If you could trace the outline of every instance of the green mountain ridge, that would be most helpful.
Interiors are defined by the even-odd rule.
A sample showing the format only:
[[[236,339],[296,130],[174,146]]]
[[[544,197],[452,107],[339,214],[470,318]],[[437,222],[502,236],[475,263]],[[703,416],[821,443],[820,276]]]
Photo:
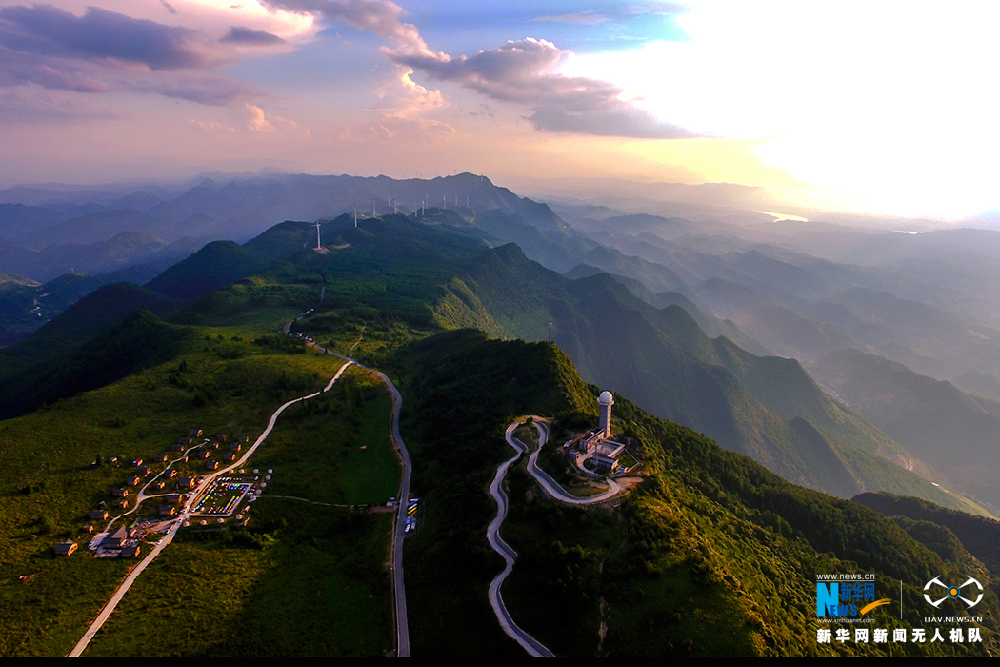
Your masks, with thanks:
[[[313,307],[317,311],[296,324],[296,329],[322,337],[324,314],[362,307],[427,330],[475,326],[497,337],[539,340],[549,337],[566,352],[584,377],[630,397],[654,413],[703,432],[731,450],[748,454],[792,481],[845,496],[871,490],[920,495],[945,505],[973,510],[969,504],[885,460],[913,461],[904,449],[822,393],[796,361],[750,355],[721,336],[711,340],[681,307],[673,305],[658,311],[606,273],[571,281],[531,261],[512,243],[490,250],[485,241],[469,235],[469,227],[434,221],[430,225],[401,216],[368,219],[356,230],[347,215],[327,223],[327,231],[339,230],[350,246],[324,255],[303,249],[315,240],[313,227],[305,223],[284,222],[243,246],[214,242],[150,282],[148,287],[173,295],[200,296],[166,317],[177,324],[215,325],[252,324],[270,307],[274,325]],[[238,279],[223,290],[205,294],[210,286]]]
[[[944,527],[954,536],[961,541],[962,546],[989,568],[992,573],[1000,570],[1000,521],[986,517],[970,515],[939,506],[922,499],[911,497],[865,493],[851,499],[856,502],[887,516],[904,516],[916,521],[925,521]]]
[[[471,306],[455,324],[487,322],[527,341],[546,338],[548,321],[553,323],[552,338],[588,379],[633,397],[644,408],[705,433],[727,448],[750,455],[788,479],[822,489],[854,496],[852,489],[886,490],[890,487],[933,496],[940,503],[951,504],[957,501],[916,476],[892,474],[897,467],[877,459],[880,455],[899,461],[906,459],[905,449],[825,395],[795,360],[750,355],[723,338],[709,339],[686,312],[676,305],[657,312],[604,273],[570,282],[528,261],[514,245],[492,250],[463,276],[461,284],[474,294],[482,310],[475,313]],[[787,419],[798,416],[812,421],[840,451],[846,446],[854,451],[837,455],[837,464],[827,472],[825,468],[833,459],[816,449],[813,437],[798,443],[801,430],[793,430]],[[845,469],[853,479],[853,485],[843,486]]]
[[[938,572],[958,574],[966,563],[950,562],[907,534],[899,525],[854,503],[793,486],[746,457],[726,451],[690,430],[646,414],[621,395],[616,398],[617,429],[638,441],[650,475],[622,504],[620,515],[570,508],[547,501],[517,467],[509,487],[512,509],[503,533],[520,555],[503,596],[516,621],[560,655],[606,655],[759,655],[876,654],[878,644],[815,645],[815,574],[865,570],[874,573],[877,595],[887,595],[904,581],[905,620],[888,621],[877,613],[876,625],[923,623],[922,585]],[[597,386],[582,387],[566,356],[551,344],[491,341],[481,333],[458,331],[438,335],[400,349],[393,358],[405,395],[413,397],[405,423],[417,462],[413,488],[435,512],[425,518],[428,531],[408,545],[408,604],[425,612],[410,622],[415,651],[429,655],[517,655],[497,631],[485,598],[468,590],[484,590],[501,565],[482,546],[482,532],[493,511],[481,490],[508,451],[499,435],[510,415],[528,412],[554,413],[557,443],[561,425],[594,420]],[[930,645],[908,644],[903,651],[923,651]],[[553,622],[570,616],[576,623]]]
[[[132,266],[112,273],[89,275],[69,273],[56,277],[42,285],[28,279],[21,281],[9,281],[0,286],[0,347],[11,345],[29,337],[82,298],[103,286],[112,283],[125,281],[135,283],[143,283],[163,270],[165,267],[154,264]]]
[[[845,350],[822,357],[813,371],[822,382],[867,419],[902,444],[915,456],[933,465],[939,474],[962,490],[990,503],[1000,506],[998,491],[998,443],[1000,439],[1000,419],[995,402],[962,393],[952,384],[915,373],[901,364],[873,355],[867,355],[855,350]]]
[[[229,241],[215,241],[206,245],[196,253],[174,265],[147,283],[147,289],[178,299],[190,299],[223,288],[238,279],[264,268],[276,260]]]
[[[193,332],[164,322],[148,311],[136,311],[109,330],[96,336],[80,347],[0,378],[0,391],[7,397],[17,397],[16,401],[7,399],[0,408],[0,418],[6,418],[33,410],[44,404],[102,387],[146,368],[160,364],[172,358],[187,344],[193,340]]]
[[[6,371],[45,361],[67,353],[74,348],[85,344],[97,335],[106,331],[133,312],[143,310],[162,315],[177,307],[179,301],[149,291],[131,283],[121,282],[101,287],[84,296],[37,331],[28,340],[0,350],[0,358]],[[86,277],[80,276],[80,282],[86,282]]]

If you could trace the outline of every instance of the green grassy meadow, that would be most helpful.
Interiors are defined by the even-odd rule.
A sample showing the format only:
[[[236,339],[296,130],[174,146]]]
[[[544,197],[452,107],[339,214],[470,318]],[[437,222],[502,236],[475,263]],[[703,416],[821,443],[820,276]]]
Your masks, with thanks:
[[[95,559],[86,554],[88,512],[104,501],[111,512],[111,489],[124,486],[133,458],[168,453],[170,444],[194,426],[209,434],[249,435],[253,441],[264,429],[271,413],[288,399],[321,390],[345,361],[336,357],[309,352],[297,340],[203,329],[188,348],[173,360],[97,390],[64,399],[35,412],[0,422],[0,622],[4,627],[1,655],[62,655],[68,652],[124,575],[129,563],[116,559]],[[357,518],[335,509],[277,498],[256,504],[246,533],[230,545],[223,533],[170,546],[140,579],[90,649],[90,654],[205,654],[215,650],[201,624],[209,621],[204,605],[242,620],[248,592],[257,591],[266,604],[279,604],[282,590],[291,597],[296,576],[304,577],[325,558],[331,561],[319,569],[331,571],[330,591],[345,589],[353,577],[329,565],[343,561],[359,572],[365,569],[356,544],[372,543],[364,556],[374,560],[362,599],[378,606],[371,636],[355,628],[336,636],[317,633],[315,646],[306,642],[300,650],[317,654],[381,654],[391,647],[388,580],[381,571],[388,554],[389,515]],[[385,389],[361,369],[351,369],[329,393],[290,408],[248,465],[275,468],[275,494],[286,484],[288,493],[324,503],[382,503],[398,489],[399,467],[388,438],[390,400]],[[52,546],[66,539],[76,540],[81,549],[69,558],[52,556]],[[177,466],[181,473],[204,473],[204,461],[196,459]],[[136,644],[124,638],[145,632],[160,643]],[[317,531],[303,536],[293,524],[317,522]],[[277,571],[286,581],[267,590]],[[198,601],[190,607],[176,602],[187,596]],[[163,613],[128,612],[160,606]],[[363,606],[360,598],[346,604],[345,610]],[[166,466],[153,463],[151,478]],[[155,512],[154,501],[147,501],[148,513]],[[272,528],[256,533],[258,523]],[[25,584],[18,577],[33,575]]]
[[[88,656],[386,656],[393,648],[394,639],[391,615],[391,584],[385,568],[391,528],[391,514],[352,514],[345,509],[262,501],[254,509],[249,534],[191,536],[169,546],[136,583],[83,655]],[[258,545],[247,537],[264,537]]]

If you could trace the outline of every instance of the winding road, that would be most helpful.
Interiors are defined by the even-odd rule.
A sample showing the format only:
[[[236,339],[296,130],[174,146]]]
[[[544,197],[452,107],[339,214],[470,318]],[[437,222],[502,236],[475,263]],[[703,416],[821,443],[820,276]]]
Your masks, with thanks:
[[[490,494],[498,504],[498,512],[489,526],[487,535],[491,548],[503,557],[506,563],[504,570],[491,581],[489,588],[489,599],[494,612],[504,632],[516,641],[533,657],[554,657],[551,651],[518,626],[514,622],[505,606],[500,589],[504,581],[511,573],[517,554],[499,535],[499,529],[507,514],[509,507],[509,501],[502,487],[502,483],[510,466],[528,449],[513,436],[513,430],[520,424],[516,422],[509,426],[506,433],[507,441],[515,450],[515,454],[499,466],[490,487]]]
[[[603,501],[620,494],[626,491],[613,479],[608,478],[609,490],[598,495],[583,497],[572,496],[567,492],[547,473],[538,466],[537,461],[542,448],[546,444],[549,433],[548,424],[540,417],[532,416],[533,423],[539,434],[539,447],[529,456],[528,471],[539,484],[546,494],[568,504],[581,505],[588,505]],[[523,422],[514,422],[507,430],[506,437],[508,444],[516,448],[515,442],[519,442],[513,435],[513,430]]]
[[[490,495],[497,503],[498,511],[488,528],[487,537],[492,549],[503,557],[506,563],[504,570],[492,580],[489,589],[490,603],[504,632],[516,641],[533,657],[555,657],[551,651],[514,622],[502,599],[501,586],[512,570],[517,554],[499,535],[499,530],[508,512],[509,500],[501,485],[510,467],[520,456],[528,451],[528,447],[512,434],[524,421],[515,421],[509,425],[505,433],[506,442],[515,450],[514,455],[499,466],[489,489]],[[547,495],[568,504],[581,505],[596,504],[621,493],[625,490],[613,480],[609,478],[610,490],[601,494],[584,498],[579,498],[571,495],[537,465],[537,459],[542,447],[546,444],[549,434],[548,424],[543,418],[532,415],[532,422],[539,435],[539,445],[529,457],[528,472],[539,484]]]

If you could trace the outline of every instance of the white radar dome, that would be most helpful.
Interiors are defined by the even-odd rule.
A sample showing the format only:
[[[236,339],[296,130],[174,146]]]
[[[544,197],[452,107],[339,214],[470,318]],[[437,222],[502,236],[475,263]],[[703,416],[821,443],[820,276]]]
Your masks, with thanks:
[[[614,401],[612,393],[608,391],[605,391],[600,394],[598,401],[600,405],[613,405]]]

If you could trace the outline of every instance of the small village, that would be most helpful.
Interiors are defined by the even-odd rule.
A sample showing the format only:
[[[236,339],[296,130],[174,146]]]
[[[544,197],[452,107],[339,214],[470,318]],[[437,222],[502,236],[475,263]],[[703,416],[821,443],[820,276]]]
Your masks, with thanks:
[[[228,525],[247,523],[252,504],[271,480],[272,470],[233,470],[232,474],[220,475],[223,464],[235,465],[251,439],[244,435],[231,439],[228,433],[207,437],[201,429],[191,428],[186,436],[178,438],[169,448],[170,452],[154,456],[149,461],[136,457],[127,467],[121,464],[118,457],[112,457],[105,463],[116,467],[121,466],[125,474],[121,486],[109,489],[109,497],[88,513],[89,524],[82,530],[90,536],[88,550],[95,557],[137,558],[141,555],[143,544],[166,532],[178,517],[183,518],[182,527],[215,525],[220,529]],[[54,554],[69,557],[80,548],[76,542],[70,540],[54,545]],[[99,459],[90,464],[92,468],[100,467],[104,462]]]

